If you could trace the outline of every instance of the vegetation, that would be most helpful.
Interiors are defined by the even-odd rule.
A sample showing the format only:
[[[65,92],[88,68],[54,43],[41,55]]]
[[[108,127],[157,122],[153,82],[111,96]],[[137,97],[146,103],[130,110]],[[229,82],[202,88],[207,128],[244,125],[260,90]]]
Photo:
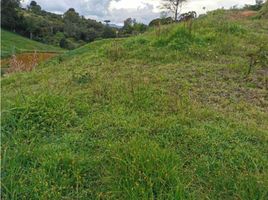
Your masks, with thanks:
[[[147,30],[147,26],[146,25],[142,23],[138,23],[136,20],[136,19],[129,18],[124,21],[124,26],[123,26],[121,31],[120,32],[121,35],[123,36],[143,33]]]
[[[73,49],[78,47],[88,42],[91,42],[97,39],[102,38],[111,38],[116,37],[116,30],[112,28],[94,20],[90,19],[86,19],[85,17],[81,16],[72,7],[68,10],[62,15],[52,13],[42,10],[41,6],[36,3],[36,1],[32,1],[29,6],[25,9],[20,7],[20,0],[5,0],[1,2],[1,8],[2,14],[1,27],[11,31],[14,31],[23,36],[25,36],[40,42],[57,46],[61,46],[62,48]]]
[[[182,5],[183,1],[184,2],[188,0],[161,0],[163,5],[163,8],[173,13],[174,15],[174,20],[177,21],[180,13],[180,9]]]
[[[44,44],[31,40],[28,39],[17,34],[1,29],[1,58],[9,57],[10,56],[17,53],[28,52],[35,52],[33,51],[42,52],[61,52],[64,50],[63,49],[49,45]]]
[[[97,41],[62,55],[38,66],[37,70],[27,73],[18,73],[3,78],[1,82],[2,86],[2,199],[176,199],[253,199],[264,200],[268,198],[268,102],[267,97],[268,21],[264,19],[234,18],[231,11],[218,10],[192,22],[191,32],[184,23],[152,28],[143,35],[122,39],[113,39]],[[247,71],[252,64],[251,74]],[[253,57],[256,62],[250,62]]]
[[[260,11],[258,16],[259,18],[268,19],[268,1],[266,1],[266,2],[262,7]]]
[[[263,6],[265,1],[263,0],[256,0],[256,4],[250,5],[252,4],[247,4],[244,6],[244,10],[247,10],[258,11],[262,9],[262,5]]]
[[[152,20],[149,24],[150,27],[153,26],[165,25],[174,23],[174,19],[173,21],[172,17],[165,17],[163,18],[159,18]]]
[[[18,0],[1,0],[1,27],[7,27],[11,30],[13,30],[17,27],[20,26],[21,18],[22,17],[18,14],[17,10],[19,7],[20,1]]]
[[[40,52],[44,51],[45,52],[56,52],[63,51],[63,49],[49,45],[43,44],[26,38],[11,32],[1,29],[1,58],[8,57],[14,54],[25,52],[33,52],[35,51]]]
[[[139,23],[134,19],[129,18],[125,20],[125,25],[122,30],[109,26],[110,19],[106,21],[106,25],[91,19],[87,19],[83,16],[81,16],[76,12],[74,8],[70,8],[62,15],[52,13],[42,10],[41,6],[35,1],[32,1],[26,9],[20,7],[20,0],[4,0],[1,4],[2,18],[1,23],[1,27],[42,43],[49,44],[67,49],[75,49],[85,44],[96,40],[108,38],[123,37],[145,32],[147,28],[146,24]]]

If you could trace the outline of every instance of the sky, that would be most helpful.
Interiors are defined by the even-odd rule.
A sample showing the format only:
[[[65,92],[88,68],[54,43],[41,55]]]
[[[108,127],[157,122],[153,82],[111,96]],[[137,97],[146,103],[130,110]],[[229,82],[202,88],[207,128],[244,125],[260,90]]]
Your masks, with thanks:
[[[70,8],[73,8],[83,16],[101,21],[108,19],[114,24],[122,25],[124,20],[130,17],[135,19],[139,22],[148,24],[151,20],[159,17],[161,12],[160,5],[161,0],[35,0],[42,8],[42,9],[47,11],[56,13],[61,14]],[[219,8],[229,8],[234,5],[241,6],[245,4],[254,4],[256,0],[188,0],[188,2],[183,4],[182,11],[180,12],[195,11],[200,15],[206,11],[213,10]],[[31,0],[22,0],[22,5],[25,6],[29,4]],[[203,7],[207,7],[204,12]]]

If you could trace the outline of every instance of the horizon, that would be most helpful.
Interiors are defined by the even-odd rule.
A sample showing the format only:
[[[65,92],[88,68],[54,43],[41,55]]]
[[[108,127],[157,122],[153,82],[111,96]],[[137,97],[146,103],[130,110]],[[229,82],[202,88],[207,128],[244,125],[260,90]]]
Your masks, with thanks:
[[[164,11],[159,8],[161,0],[138,0],[134,1],[128,0],[79,0],[75,1],[67,0],[54,0],[53,2],[48,0],[35,0],[41,6],[43,10],[54,13],[58,14],[62,14],[70,8],[74,8],[79,14],[87,18],[88,18],[103,22],[105,20],[109,19],[111,22],[111,24],[122,26],[125,19],[130,18],[135,18],[139,22],[147,24],[152,20],[160,17],[162,11]],[[209,11],[221,8],[229,8],[233,6],[241,7],[247,4],[254,4],[255,0],[213,0],[190,0],[184,3],[182,8],[181,13],[191,11],[196,11],[199,15]],[[22,2],[22,6],[25,7],[30,4],[31,0],[25,0]],[[205,7],[207,9],[202,9]]]

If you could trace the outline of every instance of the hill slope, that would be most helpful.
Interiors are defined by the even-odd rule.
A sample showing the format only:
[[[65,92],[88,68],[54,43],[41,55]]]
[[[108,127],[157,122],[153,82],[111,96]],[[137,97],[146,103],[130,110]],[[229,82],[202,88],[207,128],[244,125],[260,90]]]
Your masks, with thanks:
[[[10,56],[15,53],[18,53],[28,51],[36,51],[55,52],[62,51],[62,49],[58,47],[56,47],[49,45],[43,44],[29,39],[10,32],[5,30],[1,29],[1,58]]]
[[[259,13],[259,17],[264,19],[268,19],[268,0],[263,6]]]
[[[228,20],[223,11],[216,11],[194,22],[191,32],[184,24],[167,26],[151,30],[143,35],[125,39],[98,41],[68,53],[41,66],[33,72],[12,75],[2,80],[2,106],[3,110],[2,125],[2,196],[6,199],[188,199],[268,199],[268,114],[267,83],[267,32],[268,22],[263,20],[252,21],[248,20],[234,21]]]

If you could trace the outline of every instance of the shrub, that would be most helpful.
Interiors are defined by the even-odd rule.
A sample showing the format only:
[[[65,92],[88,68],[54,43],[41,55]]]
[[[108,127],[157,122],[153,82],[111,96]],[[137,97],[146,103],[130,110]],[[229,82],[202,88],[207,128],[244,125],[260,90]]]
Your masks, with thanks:
[[[78,45],[74,43],[74,42],[69,39],[64,38],[60,40],[60,44],[59,44],[61,48],[69,49],[70,50],[74,49],[78,47]]]
[[[202,36],[198,34],[192,34],[190,31],[183,27],[179,27],[174,31],[169,36],[158,39],[154,44],[155,46],[160,47],[167,47],[173,50],[186,51],[190,49],[188,48],[192,45],[204,46],[205,45],[209,43],[212,39],[211,37],[206,35]]]

